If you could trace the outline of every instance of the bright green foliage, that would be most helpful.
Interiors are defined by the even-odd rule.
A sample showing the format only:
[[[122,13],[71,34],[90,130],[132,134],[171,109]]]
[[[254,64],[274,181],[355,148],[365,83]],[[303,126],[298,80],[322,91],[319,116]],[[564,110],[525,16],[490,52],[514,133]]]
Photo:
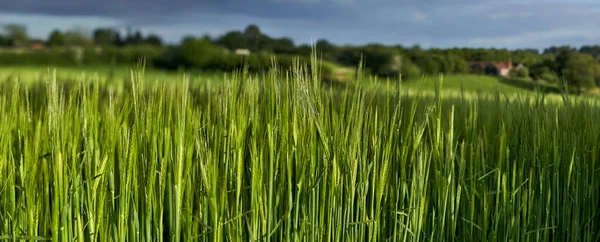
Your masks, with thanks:
[[[564,102],[552,102],[539,95],[508,99],[499,95],[494,99],[466,95],[463,99],[442,98],[439,88],[435,97],[409,95],[390,82],[382,90],[362,87],[360,83],[340,89],[321,87],[318,74],[304,75],[305,68],[297,64],[285,79],[275,70],[258,77],[240,73],[230,74],[222,84],[181,79],[169,82],[145,81],[143,71],[132,72],[130,81],[124,83],[83,77],[77,81],[61,80],[52,72],[43,80],[6,80],[0,84],[0,239],[16,240],[91,241],[471,241],[598,241],[600,237],[600,134],[598,101],[565,96]]]
[[[523,66],[524,67],[516,68],[511,69],[509,73],[510,77],[517,78],[529,78],[529,70],[528,68]]]
[[[526,67],[521,67],[521,68],[517,70],[516,76],[520,78],[528,78],[529,76],[529,69]]]
[[[421,72],[418,66],[413,63],[410,60],[406,59],[402,61],[402,65],[400,73],[403,80],[404,79],[419,79],[421,76]]]

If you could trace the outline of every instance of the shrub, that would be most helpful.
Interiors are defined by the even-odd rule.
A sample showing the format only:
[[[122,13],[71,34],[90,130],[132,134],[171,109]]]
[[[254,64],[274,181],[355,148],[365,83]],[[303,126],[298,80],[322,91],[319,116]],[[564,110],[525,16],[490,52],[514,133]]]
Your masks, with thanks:
[[[421,71],[419,67],[415,64],[410,61],[410,60],[407,59],[403,61],[401,71],[402,79],[413,79],[420,78],[421,76]]]
[[[516,76],[520,78],[528,78],[529,76],[529,70],[528,68],[523,66],[524,67],[519,68],[517,71]]]

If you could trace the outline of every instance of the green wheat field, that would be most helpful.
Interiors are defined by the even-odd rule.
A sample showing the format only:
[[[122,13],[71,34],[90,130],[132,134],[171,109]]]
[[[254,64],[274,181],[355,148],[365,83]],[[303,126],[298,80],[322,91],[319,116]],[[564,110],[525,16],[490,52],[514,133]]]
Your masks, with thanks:
[[[506,95],[501,92],[482,94],[463,92],[445,93],[441,77],[432,90],[422,92],[392,81],[370,82],[359,77],[349,85],[323,85],[311,66],[318,66],[313,64],[255,75],[241,71],[225,74],[218,83],[182,75],[165,81],[147,79],[143,68],[132,70],[124,82],[95,75],[61,78],[60,72],[50,70],[42,75],[4,77],[0,83],[0,241],[423,241],[600,241],[600,111],[598,99],[565,95],[550,96],[537,92]]]

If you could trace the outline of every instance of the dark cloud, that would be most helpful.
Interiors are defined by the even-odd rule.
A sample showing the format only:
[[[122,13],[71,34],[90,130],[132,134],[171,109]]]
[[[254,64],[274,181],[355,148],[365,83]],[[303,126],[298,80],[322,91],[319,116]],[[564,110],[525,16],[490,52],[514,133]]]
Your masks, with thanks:
[[[66,16],[70,15],[115,17],[134,22],[154,21],[159,20],[167,21],[172,18],[185,14],[241,14],[267,18],[326,18],[336,11],[338,5],[332,2],[312,2],[295,1],[291,2],[274,0],[259,0],[255,1],[247,0],[102,0],[64,0],[50,1],[28,0],[0,0],[0,12],[9,13],[31,13]]]
[[[60,0],[54,1],[22,0],[18,1],[10,0],[0,0],[0,11],[8,13],[36,13],[54,15],[89,15],[98,16],[127,17],[139,15],[154,14],[167,14],[187,8],[184,6],[191,6],[195,9],[200,9],[211,6],[208,1],[178,0],[106,0],[102,1],[96,0]]]

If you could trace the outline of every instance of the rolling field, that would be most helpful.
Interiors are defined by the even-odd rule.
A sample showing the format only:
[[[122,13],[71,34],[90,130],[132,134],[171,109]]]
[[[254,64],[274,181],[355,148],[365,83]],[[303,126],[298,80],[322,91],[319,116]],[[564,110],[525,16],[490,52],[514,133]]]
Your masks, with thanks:
[[[443,76],[443,83],[442,90],[448,93],[458,93],[463,92],[475,94],[494,94],[498,93],[507,94],[529,94],[537,92],[541,92],[551,96],[555,94],[559,96],[561,92],[556,85],[544,83],[535,83],[530,80],[500,78],[493,76],[471,75],[466,74],[464,75],[453,75]],[[55,70],[59,79],[63,79],[73,80],[82,79],[86,80],[95,79],[103,80],[108,79],[115,79],[119,81],[127,81],[131,79],[131,70],[136,67],[121,66],[112,68],[110,67],[56,67],[52,68],[44,67],[17,66],[15,67],[0,67],[0,80],[4,80],[17,77],[24,81],[37,80],[42,80]],[[435,83],[441,78],[438,76],[427,76],[417,80],[410,80],[402,81],[403,90],[433,92],[435,88]],[[146,69],[144,75],[145,81],[170,81],[180,79],[184,73],[152,69]],[[225,73],[209,73],[196,72],[188,76],[193,81],[218,83],[223,82]],[[338,69],[349,79],[352,75],[353,69],[337,66],[331,68]],[[353,83],[350,80],[341,83]]]
[[[559,89],[556,85],[552,85],[545,83],[535,83],[530,80],[503,78],[493,76],[471,75],[451,75],[447,76],[443,76],[443,89],[449,91],[462,91],[480,93],[496,93],[496,92],[509,94],[520,93],[531,93],[537,91],[548,94],[559,94],[561,93]],[[435,81],[441,78],[438,76],[431,77],[426,77],[422,80],[409,80],[403,83],[406,87],[416,89],[420,87],[424,90],[431,90],[435,89]]]
[[[421,84],[435,94],[424,96],[406,92],[404,85],[382,84],[383,91],[358,84],[345,87],[323,87],[316,76],[310,76],[297,69],[285,79],[273,71],[260,79],[238,73],[215,77],[193,76],[138,71],[119,75],[126,81],[110,80],[99,75],[80,75],[75,71],[39,72],[29,69],[0,69],[0,202],[0,240],[111,241],[599,241],[600,237],[600,113],[597,99],[566,96],[547,103],[544,94],[526,90],[527,82],[489,80],[501,91],[522,93],[519,99],[505,99],[486,88],[483,77],[450,77],[444,80],[444,90],[433,89],[433,80]],[[460,90],[462,82],[468,95],[445,95]],[[477,93],[481,88],[490,93],[490,98],[481,98]],[[30,75],[7,74],[25,71]]]
[[[16,66],[4,67],[0,66],[0,80],[19,78],[23,81],[39,81],[44,79],[51,73],[55,71],[58,76],[59,80],[100,80],[113,79],[119,81],[127,81],[131,79],[131,70],[136,67],[125,66],[111,67],[106,66],[100,67],[46,67],[24,66]],[[146,69],[144,75],[145,81],[169,81],[182,78],[183,73],[174,72],[155,69]],[[202,73],[197,72],[188,76],[192,81],[212,82],[223,82],[223,73]]]

